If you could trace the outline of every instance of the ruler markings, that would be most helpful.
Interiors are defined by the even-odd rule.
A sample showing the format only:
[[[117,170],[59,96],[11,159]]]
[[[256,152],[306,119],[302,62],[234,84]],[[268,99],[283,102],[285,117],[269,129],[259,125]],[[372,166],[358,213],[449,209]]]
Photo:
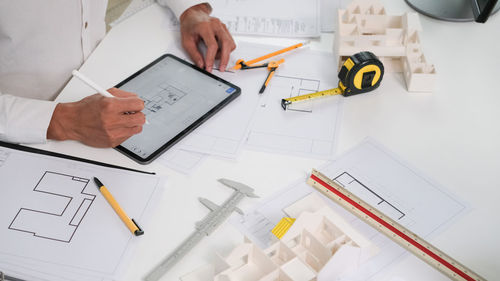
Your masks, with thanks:
[[[440,252],[440,250],[430,245],[424,245],[422,242],[428,243],[403,227],[382,214],[376,215],[377,211],[361,200],[329,179],[322,175],[314,169],[312,175],[311,173],[309,184],[325,194],[331,199],[337,201],[345,207],[342,200],[348,203],[352,212],[362,218],[370,224],[370,218],[377,222],[380,229],[383,227],[392,232],[391,238],[397,242],[402,246],[411,250],[411,245],[422,252],[421,258],[429,264],[434,266],[444,273],[456,280],[462,280],[457,278],[457,275],[464,279],[469,281],[478,280],[485,280],[463,266],[451,258]],[[432,264],[426,259],[426,255],[434,260],[438,264]],[[453,272],[451,275],[441,267],[441,264]],[[407,243],[402,243],[397,237],[403,239]],[[464,267],[463,271],[454,265]],[[470,273],[479,277],[474,278],[469,275]],[[357,210],[361,211],[364,215],[360,215]],[[443,256],[450,260],[449,263]],[[338,198],[331,198],[336,195]],[[362,205],[367,205],[366,207]]]

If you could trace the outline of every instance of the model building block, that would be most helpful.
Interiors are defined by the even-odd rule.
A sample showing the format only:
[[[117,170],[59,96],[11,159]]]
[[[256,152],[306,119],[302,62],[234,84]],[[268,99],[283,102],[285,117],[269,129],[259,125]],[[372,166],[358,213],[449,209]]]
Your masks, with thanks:
[[[357,268],[361,264],[374,255],[379,250],[371,242],[359,233],[340,216],[336,213],[314,192],[284,209],[286,215],[298,217],[283,237],[265,249],[261,249],[246,238],[244,243],[236,247],[225,257],[217,255],[216,263],[199,269],[181,278],[182,281],[286,281],[333,280],[337,277]]]
[[[377,55],[384,65],[385,72],[402,72],[409,92],[428,92],[433,90],[436,77],[435,66],[427,62],[423,53],[419,34],[422,30],[418,13],[408,12],[400,16],[388,15],[382,4],[376,0],[353,0],[346,9],[339,9],[337,26],[334,43],[334,52],[338,59],[338,70],[349,56],[362,51],[369,51]]]

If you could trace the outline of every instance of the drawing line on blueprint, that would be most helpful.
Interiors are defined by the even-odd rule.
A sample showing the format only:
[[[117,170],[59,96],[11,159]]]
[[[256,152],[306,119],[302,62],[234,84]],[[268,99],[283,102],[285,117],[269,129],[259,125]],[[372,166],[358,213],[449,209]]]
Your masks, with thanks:
[[[68,201],[60,212],[39,210],[25,207],[21,207],[7,229],[28,233],[36,237],[67,243],[70,243],[95,199],[97,195],[83,192],[91,180],[88,179],[49,171],[45,171],[41,178],[34,187],[33,192],[50,195],[50,200],[54,200],[58,197]]]
[[[347,187],[347,189],[352,190],[346,186],[350,185],[357,184],[361,186],[380,200],[376,205],[380,205],[384,203],[388,205],[392,208],[398,213],[401,215],[397,218],[397,220],[401,220],[406,214],[392,204],[390,203],[377,193],[361,182],[353,176],[347,172],[344,172],[332,179],[335,181],[340,185],[343,187]],[[345,176],[350,177],[346,179],[345,180]]]

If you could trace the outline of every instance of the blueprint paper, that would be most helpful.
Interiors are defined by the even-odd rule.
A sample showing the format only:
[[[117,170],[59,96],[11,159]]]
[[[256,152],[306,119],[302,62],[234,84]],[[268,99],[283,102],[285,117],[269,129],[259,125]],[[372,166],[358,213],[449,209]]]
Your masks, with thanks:
[[[465,203],[384,148],[372,140],[368,139],[353,149],[339,157],[336,161],[330,162],[318,170],[337,182],[372,206],[376,206],[381,211],[399,223],[420,236],[427,239],[443,229],[466,212],[468,208]],[[311,193],[316,191],[306,183],[304,178],[270,198],[243,216],[234,217],[231,221],[234,225],[255,243],[263,249],[269,245],[271,237],[270,231],[284,215],[283,208]],[[362,234],[376,244],[380,250],[379,254],[369,260],[353,273],[338,278],[335,280],[384,280],[384,273],[393,263],[397,262],[406,251],[388,238],[324,196],[332,208],[341,215]]]
[[[158,162],[163,165],[177,171],[188,175],[195,171],[198,166],[205,160],[207,156],[206,154],[180,149],[174,147],[174,148],[168,150],[157,159]]]
[[[320,35],[320,0],[314,0],[303,1],[299,0],[275,0],[271,1],[261,0],[217,0],[209,2],[213,8],[213,15],[219,18],[227,27],[232,34],[241,35],[256,35],[278,37],[316,37]]]
[[[51,280],[41,276],[41,274],[37,272],[36,275],[31,275],[26,271],[30,271],[30,269],[25,267],[19,267],[13,266],[9,264],[0,263],[0,271],[5,275],[23,280],[38,281],[60,281],[58,280]]]
[[[238,86],[242,89],[241,95],[223,108],[222,109],[179,142],[178,147],[185,150],[224,157],[233,159],[237,157],[244,143],[252,119],[261,97],[258,92],[267,74],[267,70],[263,69],[257,69],[249,71],[230,71],[220,72],[214,66],[213,74],[222,78]],[[246,60],[251,59],[276,50],[281,47],[247,43],[241,42],[236,50],[232,52],[229,65],[233,66],[238,59],[242,58]],[[170,47],[169,52],[188,60],[187,55],[180,45],[175,44]]]
[[[81,275],[76,274],[76,276],[74,272],[59,272],[56,274],[49,274],[45,272],[42,272],[32,269],[38,266],[37,264],[32,264],[26,263],[26,260],[8,257],[6,261],[0,262],[0,268],[8,275],[17,278],[25,280],[34,281],[72,281],[76,280],[81,281],[104,281],[105,279],[97,277],[92,277]]]
[[[274,153],[280,153],[320,159],[333,159],[342,113],[342,105],[343,97],[339,95],[299,102],[289,105],[286,111],[281,108],[281,99],[336,88],[338,81],[335,65],[336,61],[335,57],[329,53],[314,51],[304,48],[284,56],[286,62],[279,67],[262,96],[250,129],[246,143],[247,148]]]
[[[243,73],[227,72],[221,73],[214,70],[214,74],[241,87],[242,91],[241,95],[226,106],[181,141],[179,145],[179,148],[191,151],[219,156],[227,158],[235,158],[238,156],[248,131],[249,126],[257,106],[259,97],[256,93],[260,78],[255,72],[245,76]]]
[[[94,277],[116,279],[140,238],[133,236],[97,189],[92,179],[97,176],[106,186],[129,216],[135,219],[142,228],[146,222],[148,215],[163,187],[164,181],[156,176],[98,166],[81,162],[19,151],[0,147],[0,173],[3,202],[0,206],[0,236],[0,263],[29,266],[30,270],[56,276],[74,276],[73,280],[102,280]]]
[[[225,23],[231,33],[235,35],[257,35],[279,37],[314,37],[319,36],[318,27],[320,32],[334,32],[337,21],[337,8],[345,8],[350,1],[346,0],[319,0],[319,10],[317,0],[309,1],[286,1],[285,5],[283,0],[270,2],[275,6],[284,5],[279,8],[280,13],[263,13],[260,7],[264,1],[260,0],[249,3],[244,3],[249,1],[222,0],[210,2],[214,8],[213,14]],[[113,27],[147,7],[154,4],[155,0],[133,0],[118,19],[109,24]],[[168,16],[167,25],[171,30],[179,30],[179,21],[168,7],[163,7]],[[251,12],[241,10],[250,6]],[[297,11],[302,11],[297,18]],[[315,5],[303,5],[307,3],[312,3]],[[263,5],[269,6],[269,1]],[[317,18],[321,19],[318,24]],[[255,11],[260,8],[259,12]]]
[[[214,74],[242,88],[241,95],[191,133],[180,142],[178,147],[187,150],[230,158],[236,158],[243,144],[248,148],[275,153],[282,153],[329,160],[334,154],[342,107],[342,97],[336,96],[291,105],[287,111],[282,110],[280,103],[282,98],[299,95],[325,89],[336,88],[338,81],[335,70],[331,65],[336,65],[335,58],[332,54],[310,50],[306,46],[272,58],[272,60],[286,59],[284,63],[280,66],[263,94],[258,93],[268,73],[266,68],[220,72],[214,68]],[[241,42],[231,56],[229,65],[233,66],[238,59],[249,60],[280,49],[286,46],[273,46]],[[173,54],[186,58],[180,46],[174,45],[170,50]]]
[[[91,276],[70,270],[67,270],[63,268],[58,268],[54,269],[49,266],[49,268],[41,268],[41,263],[30,263],[24,259],[10,256],[2,255],[1,258],[4,259],[0,264],[0,268],[5,270],[13,276],[19,278],[31,281],[98,281],[113,280],[97,276]]]

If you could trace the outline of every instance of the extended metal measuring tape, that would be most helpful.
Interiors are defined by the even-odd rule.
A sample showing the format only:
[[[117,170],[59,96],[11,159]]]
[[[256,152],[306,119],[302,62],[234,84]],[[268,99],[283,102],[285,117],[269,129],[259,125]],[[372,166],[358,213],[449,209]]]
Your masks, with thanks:
[[[372,52],[365,51],[350,56],[344,63],[338,75],[339,80],[338,87],[333,89],[287,98],[281,100],[281,105],[284,110],[286,110],[288,105],[296,102],[308,100],[316,98],[340,94],[344,96],[349,96],[363,93],[371,91],[377,88],[382,80],[384,73],[384,67],[381,61]]]
[[[208,208],[211,212],[202,220],[196,223],[196,230],[168,256],[145,277],[145,281],[157,281],[181,259],[202,240],[202,238],[209,235],[231,215],[233,211],[235,211],[243,215],[243,212],[236,206],[243,198],[248,197],[258,198],[253,192],[254,190],[246,185],[238,182],[226,179],[219,179],[218,181],[227,186],[235,190],[231,196],[220,206],[205,198],[199,198],[200,202]]]
[[[310,185],[330,199],[338,204],[389,238],[428,264],[432,266],[454,280],[461,281],[465,280],[470,281],[486,281],[486,280],[426,241],[382,213],[330,179],[319,172],[313,169],[312,173],[307,182]]]

